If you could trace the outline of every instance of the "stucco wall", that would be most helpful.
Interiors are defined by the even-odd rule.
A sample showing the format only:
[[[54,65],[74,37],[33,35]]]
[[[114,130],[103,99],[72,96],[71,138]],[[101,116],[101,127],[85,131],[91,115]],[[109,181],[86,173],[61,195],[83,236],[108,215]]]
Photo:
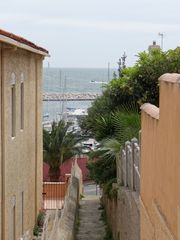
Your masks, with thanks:
[[[77,215],[78,206],[79,198],[79,185],[80,183],[77,177],[72,177],[72,179],[70,183],[68,191],[70,192],[66,196],[64,208],[62,214],[59,224],[59,239],[62,240],[74,240],[75,238],[75,227]]]
[[[64,206],[60,215],[58,210],[57,210],[52,224],[51,220],[52,222],[51,213],[46,215],[43,234],[42,235],[42,240],[53,240],[57,239],[62,240],[74,240],[75,238],[75,230],[76,222],[78,211],[78,205],[80,197],[82,193],[82,184],[83,186],[82,177],[82,172],[77,163],[77,161],[76,160],[74,164],[72,167],[71,172],[71,176],[69,180],[69,185],[66,194],[64,204]],[[49,224],[53,226],[50,227]]]
[[[2,137],[1,130],[1,114],[2,108],[3,107],[1,107],[0,112],[0,175],[2,175],[2,156],[1,151],[2,153],[1,147],[2,143],[1,142],[1,135]],[[0,177],[0,206],[2,206],[2,177]],[[2,232],[1,233],[2,226],[2,207],[0,207],[0,238],[1,240]],[[1,46],[1,42],[0,45],[0,77],[1,75],[1,55],[2,57],[1,51],[2,53]],[[0,81],[0,107],[1,105],[2,106],[1,103],[1,80]],[[0,78],[1,79],[1,77]]]
[[[180,75],[176,74],[165,74],[160,79],[160,109],[159,109],[152,105],[146,104],[142,106],[142,114],[141,157],[141,240],[150,239],[179,239],[180,235],[178,228],[179,220],[179,213],[178,208],[180,205],[180,157],[180,99],[180,80],[179,82]]]
[[[13,221],[12,216],[13,206],[15,206],[15,222],[16,240],[22,235],[22,192],[24,192],[24,212],[23,217],[24,223],[23,232],[32,231],[38,210],[41,208],[42,186],[42,139],[41,116],[41,107],[42,103],[41,99],[42,91],[42,59],[40,56],[21,49],[12,49],[7,45],[3,45],[2,52],[3,53],[1,65],[1,83],[2,87],[1,96],[2,100],[1,119],[3,125],[1,125],[1,138],[3,142],[1,142],[1,167],[3,167],[1,179],[3,182],[3,191],[1,195],[3,197],[2,212],[2,227],[3,231],[2,240],[13,239],[12,226]],[[11,135],[11,84],[12,72],[15,77],[16,99],[16,133],[14,139]],[[20,130],[20,84],[23,76],[24,81],[24,129]]]
[[[108,197],[104,195],[103,198],[103,202],[105,206],[107,217],[107,219],[112,229],[114,240],[139,240],[140,238],[140,216],[139,201],[139,197],[138,193],[132,191],[124,187],[122,187],[118,190],[118,194],[117,199],[108,199]]]

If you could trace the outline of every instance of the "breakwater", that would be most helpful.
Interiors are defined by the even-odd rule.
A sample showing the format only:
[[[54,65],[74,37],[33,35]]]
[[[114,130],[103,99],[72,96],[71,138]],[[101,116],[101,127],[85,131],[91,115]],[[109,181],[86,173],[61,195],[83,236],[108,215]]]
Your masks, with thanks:
[[[89,101],[94,100],[102,94],[96,93],[60,93],[50,92],[46,92],[44,93],[43,94],[43,101],[66,101],[64,100],[69,101]]]

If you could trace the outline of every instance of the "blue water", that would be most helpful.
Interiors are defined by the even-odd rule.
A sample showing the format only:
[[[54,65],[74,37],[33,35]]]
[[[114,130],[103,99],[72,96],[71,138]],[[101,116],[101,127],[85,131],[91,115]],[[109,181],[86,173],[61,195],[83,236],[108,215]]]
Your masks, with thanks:
[[[44,92],[52,92],[71,93],[69,92],[77,93],[88,92],[99,93],[103,92],[104,84],[108,82],[108,69],[98,69],[70,68],[44,68]],[[51,101],[47,102],[43,102],[43,114],[48,113],[50,117],[43,120],[58,120],[60,115],[58,113],[62,113],[62,109],[71,108],[81,108],[86,109],[91,106],[92,101],[72,101],[64,102]],[[109,81],[113,76],[114,69],[110,69],[109,74]],[[90,81],[97,81],[102,82],[101,84],[93,83]]]

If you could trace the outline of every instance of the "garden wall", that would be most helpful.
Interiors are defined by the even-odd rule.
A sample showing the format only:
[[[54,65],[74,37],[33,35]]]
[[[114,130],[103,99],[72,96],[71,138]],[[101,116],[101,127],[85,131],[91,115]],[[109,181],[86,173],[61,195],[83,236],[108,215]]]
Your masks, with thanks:
[[[139,201],[139,197],[138,193],[132,191],[124,187],[120,187],[117,194],[117,198],[109,199],[105,194],[103,197],[103,202],[105,206],[108,222],[111,227],[113,234],[114,240],[139,240],[140,238],[140,216]]]
[[[180,158],[180,81],[180,74],[165,74],[160,77],[160,109],[150,104],[144,104],[142,107],[142,115],[141,156],[141,182],[140,186],[141,198],[141,239],[146,240],[171,240],[180,239]]]
[[[103,195],[103,202],[106,209],[107,217],[108,222],[112,229],[114,240],[140,240],[140,212],[139,201],[140,179],[140,149],[139,142],[135,137],[131,141],[127,141],[124,146],[121,150],[116,164],[117,168],[117,184],[113,184],[112,188],[113,188],[112,192],[117,192],[117,194],[112,194],[111,199],[106,196],[108,195]]]

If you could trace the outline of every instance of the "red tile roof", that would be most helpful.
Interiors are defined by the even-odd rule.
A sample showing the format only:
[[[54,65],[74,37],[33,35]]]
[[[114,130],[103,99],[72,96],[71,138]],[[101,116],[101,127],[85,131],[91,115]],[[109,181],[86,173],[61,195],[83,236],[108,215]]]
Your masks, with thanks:
[[[22,37],[9,32],[5,31],[1,29],[0,30],[0,35],[2,35],[6,37],[10,38],[18,42],[29,46],[40,51],[44,52],[48,54],[48,51],[45,49],[39,46],[38,46],[30,41]]]

